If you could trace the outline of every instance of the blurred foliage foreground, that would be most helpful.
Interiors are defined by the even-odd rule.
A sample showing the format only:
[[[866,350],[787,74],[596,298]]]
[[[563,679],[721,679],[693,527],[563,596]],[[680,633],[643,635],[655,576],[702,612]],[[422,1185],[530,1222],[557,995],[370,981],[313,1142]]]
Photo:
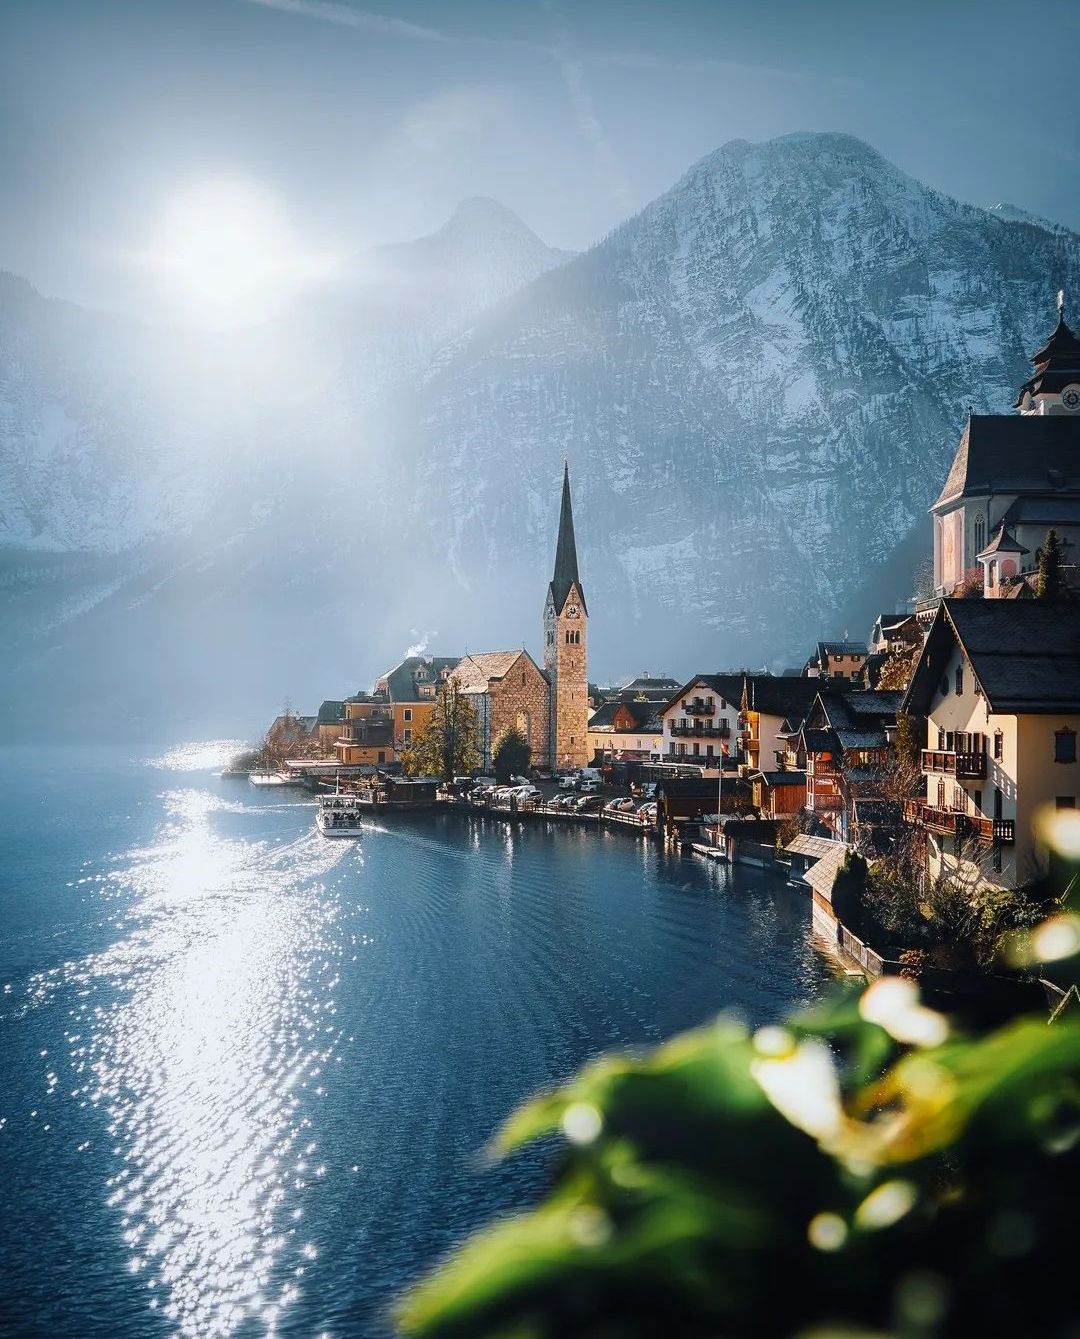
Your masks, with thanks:
[[[1054,1022],[1032,1014],[975,1039],[952,1034],[947,1019],[922,1004],[914,983],[883,977],[861,993],[846,993],[779,1026],[750,1032],[728,1018],[678,1038],[645,1058],[603,1058],[558,1092],[535,1100],[513,1117],[496,1142],[500,1155],[542,1137],[559,1141],[560,1156],[552,1192],[535,1211],[502,1222],[474,1238],[407,1297],[398,1314],[406,1335],[522,1339],[713,1336],[1080,1336],[1076,1262],[1080,1191],[1080,1009],[1066,1007]],[[1066,985],[1077,982],[1080,918],[1065,908],[1010,947],[1034,965],[1053,961],[1055,979]]]

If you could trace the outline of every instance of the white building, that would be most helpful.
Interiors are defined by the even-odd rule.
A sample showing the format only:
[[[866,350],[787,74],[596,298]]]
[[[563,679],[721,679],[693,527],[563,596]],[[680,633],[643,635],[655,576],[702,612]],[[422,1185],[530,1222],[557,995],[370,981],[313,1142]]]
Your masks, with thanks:
[[[662,755],[665,762],[685,762],[717,767],[722,756],[735,756],[737,740],[743,677],[739,674],[729,675],[701,675],[685,684],[668,702],[662,713]]]

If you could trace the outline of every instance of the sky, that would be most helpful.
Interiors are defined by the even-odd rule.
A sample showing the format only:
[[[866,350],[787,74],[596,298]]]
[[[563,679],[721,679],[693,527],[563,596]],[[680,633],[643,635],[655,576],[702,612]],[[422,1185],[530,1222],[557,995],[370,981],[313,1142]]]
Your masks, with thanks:
[[[1007,201],[1080,230],[1080,118],[1075,113],[1080,7],[1075,1],[884,4],[840,0],[691,3],[687,0],[457,0],[402,0],[9,0],[0,7],[0,267],[27,277],[47,294],[115,310],[139,309],[194,275],[212,287],[198,235],[210,215],[235,224],[237,254],[257,252],[251,286],[272,270],[295,288],[347,272],[367,247],[435,231],[465,196],[489,195],[511,207],[550,245],[582,250],[672,185],[698,159],[733,138],[760,140],[798,130],[842,130],[863,137],[909,173],[961,199],[982,205]]]

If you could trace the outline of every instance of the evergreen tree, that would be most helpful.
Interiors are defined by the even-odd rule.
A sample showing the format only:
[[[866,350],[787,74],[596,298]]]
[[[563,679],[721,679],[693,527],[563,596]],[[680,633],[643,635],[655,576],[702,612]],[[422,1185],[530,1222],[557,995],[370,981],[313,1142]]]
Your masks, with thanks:
[[[479,730],[476,711],[467,697],[460,692],[456,681],[451,677],[439,692],[435,708],[410,747],[401,755],[406,775],[440,776],[446,782],[456,775],[468,773],[480,765]]]
[[[519,730],[510,726],[499,733],[495,741],[493,749],[493,768],[497,783],[506,784],[515,775],[526,775],[531,761],[531,748]]]
[[[1052,599],[1059,598],[1065,593],[1065,584],[1062,572],[1062,556],[1060,543],[1055,529],[1051,528],[1039,553],[1037,573],[1035,583],[1035,596],[1040,599]]]

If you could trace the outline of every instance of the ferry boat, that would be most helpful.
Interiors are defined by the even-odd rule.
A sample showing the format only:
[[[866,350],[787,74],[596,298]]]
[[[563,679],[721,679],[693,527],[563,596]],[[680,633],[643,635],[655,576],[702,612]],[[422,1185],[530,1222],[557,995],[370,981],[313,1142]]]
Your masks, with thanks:
[[[362,820],[363,807],[358,797],[335,794],[321,796],[315,820],[318,831],[325,837],[359,837],[362,832]]]

